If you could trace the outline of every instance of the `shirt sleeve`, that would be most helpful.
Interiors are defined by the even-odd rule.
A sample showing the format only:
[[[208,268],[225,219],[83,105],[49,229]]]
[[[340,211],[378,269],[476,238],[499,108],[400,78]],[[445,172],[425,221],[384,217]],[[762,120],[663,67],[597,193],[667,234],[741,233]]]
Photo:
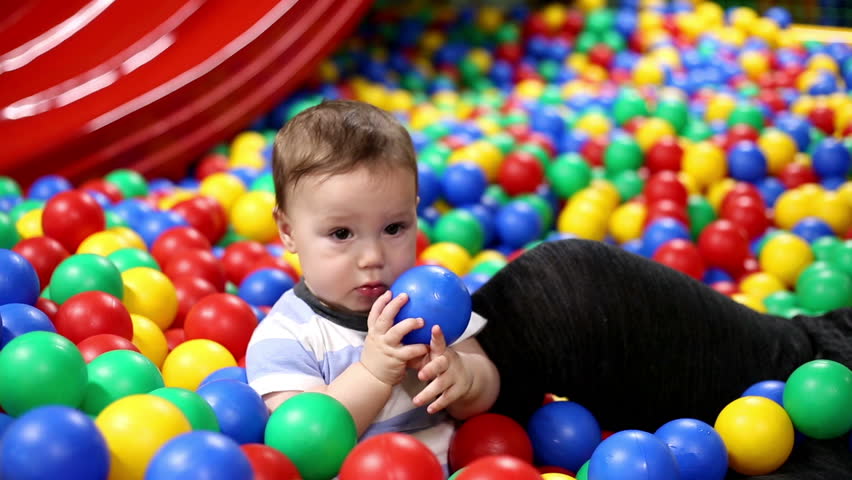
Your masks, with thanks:
[[[475,337],[485,326],[487,324],[487,320],[482,316],[475,312],[472,312],[467,327],[460,337],[449,346],[455,345],[469,338]]]
[[[284,316],[276,316],[272,318],[267,318],[257,327],[249,344],[246,355],[246,372],[249,385],[260,395],[276,392],[289,391],[303,391],[326,384],[318,358],[322,358],[322,352],[316,352],[299,337],[287,323]]]

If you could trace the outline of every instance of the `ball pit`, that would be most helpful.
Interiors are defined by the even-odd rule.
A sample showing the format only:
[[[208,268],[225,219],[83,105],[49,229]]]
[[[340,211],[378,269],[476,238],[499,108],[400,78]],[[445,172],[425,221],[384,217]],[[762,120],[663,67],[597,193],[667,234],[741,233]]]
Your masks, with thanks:
[[[0,406],[22,422],[49,403],[69,406],[51,418],[101,412],[95,425],[114,455],[112,474],[141,478],[150,465],[151,479],[170,475],[170,456],[198,449],[200,458],[221,450],[244,475],[242,456],[212,436],[179,436],[190,429],[220,431],[245,443],[265,440],[295,458],[264,445],[242,445],[256,477],[295,478],[298,465],[304,478],[320,478],[339,468],[355,441],[348,431],[340,433],[333,463],[314,466],[315,453],[329,447],[303,438],[318,415],[344,415],[339,408],[318,403],[290,404],[306,418],[267,419],[238,374],[249,336],[266,311],[300,277],[298,258],[280,245],[271,211],[275,201],[269,158],[272,138],[280,123],[321,98],[357,98],[390,110],[408,126],[418,153],[419,203],[418,262],[450,269],[471,293],[523,251],[543,241],[576,236],[612,243],[680,271],[757,310],[787,317],[852,306],[852,159],[849,50],[831,45],[802,44],[787,30],[792,18],[784,8],[771,8],[761,17],[748,7],[725,10],[712,3],[607,8],[602,0],[581,0],[575,8],[554,4],[538,9],[425,10],[414,16],[379,10],[360,35],[327,61],[311,84],[200,161],[189,179],[149,180],[125,168],[77,185],[48,174],[23,190],[12,178],[0,177],[0,386]],[[849,432],[848,368],[811,362],[786,379],[766,379],[721,412],[715,427],[728,444],[731,467],[745,473],[766,473],[784,463],[793,441],[783,417],[812,438],[832,438]],[[578,458],[552,459],[544,445],[555,440],[542,423],[529,426],[536,456],[521,460],[563,465],[587,479],[593,451],[601,436],[590,426]],[[225,397],[226,386],[253,407],[235,423],[221,422],[205,408]],[[454,478],[494,478],[525,470],[526,465],[492,459]],[[57,458],[42,467],[61,468],[66,476],[103,467],[98,457],[72,462]],[[732,419],[777,430],[757,456],[749,453],[755,438]],[[80,442],[96,442],[92,428]],[[485,421],[474,417],[460,432]],[[631,441],[653,441],[633,431]],[[166,445],[158,461],[153,448]],[[149,397],[165,397],[170,407]],[[714,467],[701,472],[714,479]],[[84,393],[97,387],[100,397]]]

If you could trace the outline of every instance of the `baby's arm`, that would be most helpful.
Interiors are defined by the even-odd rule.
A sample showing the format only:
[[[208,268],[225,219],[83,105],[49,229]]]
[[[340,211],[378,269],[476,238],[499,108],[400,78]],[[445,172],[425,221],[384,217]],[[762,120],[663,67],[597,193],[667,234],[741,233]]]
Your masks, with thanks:
[[[475,338],[471,338],[449,348],[458,352],[459,359],[465,370],[469,372],[472,377],[471,385],[467,393],[447,407],[448,412],[456,419],[463,420],[488,410],[492,407],[498,395],[500,386],[500,378],[496,367],[488,357]]]

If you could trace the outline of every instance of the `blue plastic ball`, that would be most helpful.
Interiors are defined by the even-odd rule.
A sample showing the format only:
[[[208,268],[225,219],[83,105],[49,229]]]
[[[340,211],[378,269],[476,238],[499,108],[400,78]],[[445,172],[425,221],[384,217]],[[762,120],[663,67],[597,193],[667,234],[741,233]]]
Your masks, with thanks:
[[[759,382],[749,387],[742,395],[742,397],[753,396],[758,396],[767,398],[774,401],[783,407],[783,394],[785,386],[785,382],[776,380],[768,380]]]
[[[529,203],[522,201],[513,201],[500,208],[497,214],[496,221],[496,225],[497,235],[503,244],[507,245],[514,248],[519,248],[539,238],[542,228],[542,223],[540,215]]]
[[[647,226],[641,238],[644,247],[643,252],[645,256],[652,257],[659,247],[671,240],[676,239],[683,239],[688,240],[691,238],[689,230],[680,222],[672,218],[665,217],[656,220]]]
[[[810,130],[811,126],[808,120],[799,116],[791,114],[783,114],[778,116],[775,123],[775,127],[791,136],[797,145],[799,151],[803,152],[808,151],[810,143]]]
[[[640,256],[646,256],[644,244],[641,239],[633,239],[622,244],[621,248],[626,251]]]
[[[19,303],[34,305],[40,293],[40,286],[37,273],[28,260],[14,251],[6,249],[0,249],[0,305]]]
[[[586,408],[574,402],[559,401],[547,404],[539,408],[531,417],[528,423],[527,432],[530,438],[537,464],[557,466],[576,472],[591,456],[600,443],[601,431],[598,422]]]
[[[432,328],[435,324],[440,326],[447,344],[452,344],[463,334],[468,325],[472,309],[470,294],[463,280],[447,269],[433,265],[424,265],[412,268],[405,272],[391,285],[390,289],[394,297],[404,292],[408,295],[408,299],[395,318],[394,323],[410,318],[423,318],[424,326],[409,333],[401,340],[405,344],[430,344]]]
[[[166,231],[172,228],[189,225],[185,218],[176,212],[172,211],[153,211],[141,217],[128,220],[130,227],[138,233],[148,247],[151,248],[160,235]]]
[[[106,479],[110,468],[110,456],[106,442],[93,421],[85,414],[71,407],[51,405],[36,408],[24,414],[8,427],[3,435],[0,445],[0,478],[20,480],[51,480],[60,479],[75,480]]]
[[[272,306],[287,291],[294,287],[294,283],[291,277],[281,270],[272,268],[264,268],[251,273],[242,282],[239,287],[238,296],[244,300],[250,305],[255,306]]]
[[[702,280],[706,284],[711,285],[718,282],[733,282],[733,277],[724,270],[716,267],[711,267],[706,270]]]
[[[221,432],[240,444],[257,443],[263,443],[265,429],[269,414],[267,407],[257,392],[244,382],[225,379],[226,380],[215,381],[199,387],[196,392],[209,403],[213,409],[220,426]]]
[[[778,178],[771,176],[767,176],[757,184],[758,189],[765,203],[769,207],[773,207],[779,196],[787,190],[785,186]]]
[[[755,184],[767,176],[768,170],[767,162],[765,157],[754,142],[748,141],[741,141],[736,143],[728,153],[728,167],[730,176],[735,179]]]
[[[439,177],[429,165],[424,163],[418,163],[418,185],[419,205],[425,207],[433,205],[435,201],[440,198],[442,191],[441,181]]]
[[[802,238],[811,244],[820,238],[828,236],[834,236],[834,232],[831,226],[822,219],[815,217],[805,217],[794,225],[790,231]]]
[[[14,418],[4,413],[0,413],[0,439],[8,427],[14,422]]]
[[[636,430],[626,430],[614,434],[602,442],[591,457],[588,471],[590,480],[669,480],[681,478],[677,462],[671,450],[661,439],[647,432]]]
[[[200,387],[213,382],[221,380],[233,380],[245,383],[248,383],[247,379],[246,370],[245,368],[237,366],[233,366],[231,367],[227,367],[221,368],[213,372],[206,377],[202,381],[199,385]]]
[[[239,445],[230,438],[220,433],[200,430],[182,434],[170,440],[158,450],[147,467],[145,480],[167,480],[190,479],[221,480],[250,480],[255,477],[251,464]]]
[[[694,480],[723,480],[728,470],[728,462],[726,446],[718,433],[709,425],[704,422],[694,419],[679,419],[666,423],[655,432],[655,436],[664,442],[668,446],[675,458],[682,477]]]
[[[483,246],[490,246],[496,237],[495,216],[491,209],[481,204],[475,204],[464,208],[474,216],[482,228],[484,235]]]
[[[11,303],[0,306],[0,312],[2,335],[0,335],[0,347],[4,346],[13,339],[28,332],[37,331],[47,331],[56,333],[56,329],[46,314],[31,305],[18,303]]]
[[[144,216],[155,211],[152,206],[138,199],[125,199],[110,207],[108,211],[117,215],[127,223],[130,225],[141,220]]]
[[[843,143],[829,137],[827,137],[818,144],[812,155],[812,165],[815,172],[820,178],[833,177],[845,177],[849,172],[851,160],[849,150],[845,147]]]
[[[490,276],[484,273],[470,273],[462,277],[462,278],[470,294],[472,294],[475,292],[491,278]]]
[[[791,24],[793,19],[791,13],[786,9],[782,7],[770,7],[764,14],[764,16],[775,21],[781,29],[787,29]]]
[[[462,162],[448,166],[445,171],[441,179],[444,199],[454,206],[464,206],[477,203],[480,199],[488,186],[488,182],[485,174],[480,167],[472,163]]]
[[[28,199],[39,200],[45,201],[62,192],[73,188],[72,184],[65,178],[57,175],[46,175],[39,178],[32,183],[28,190]]]

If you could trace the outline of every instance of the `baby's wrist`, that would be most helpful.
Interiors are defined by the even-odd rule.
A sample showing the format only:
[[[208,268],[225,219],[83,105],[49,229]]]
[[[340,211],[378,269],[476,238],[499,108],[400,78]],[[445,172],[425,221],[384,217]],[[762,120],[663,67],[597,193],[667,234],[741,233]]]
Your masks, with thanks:
[[[360,363],[361,367],[366,371],[368,375],[372,377],[379,382],[390,387],[394,387],[394,384],[376,373],[375,369],[373,368],[366,362],[362,359],[359,363]]]

